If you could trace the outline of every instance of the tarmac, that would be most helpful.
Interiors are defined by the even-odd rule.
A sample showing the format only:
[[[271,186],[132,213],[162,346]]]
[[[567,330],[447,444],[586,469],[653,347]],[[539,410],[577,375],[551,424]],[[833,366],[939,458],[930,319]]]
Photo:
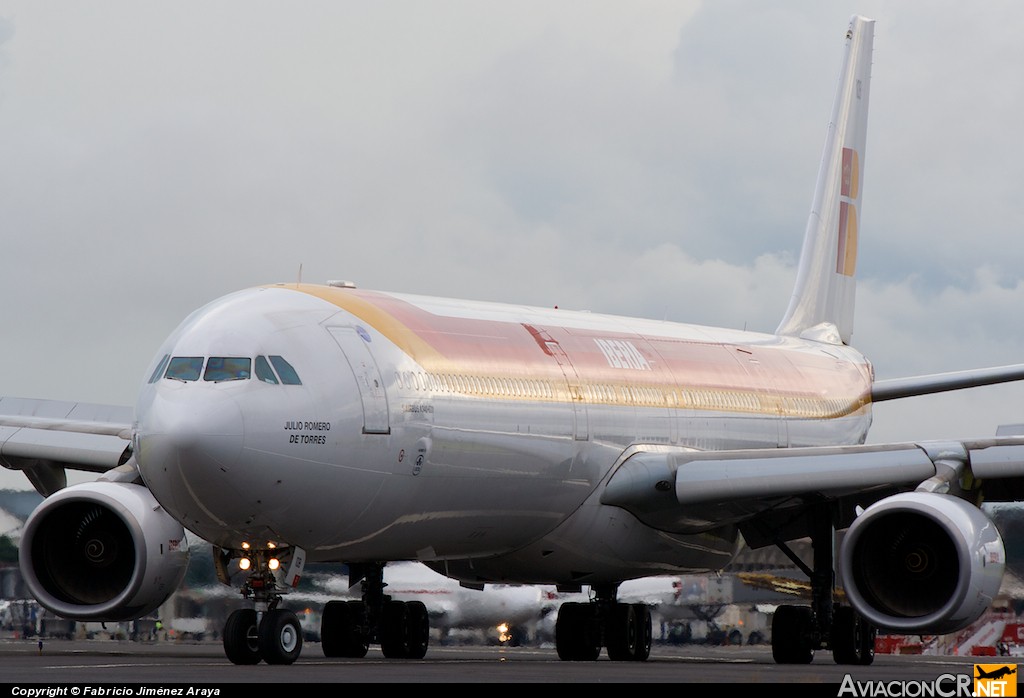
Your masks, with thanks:
[[[551,647],[461,646],[430,647],[424,660],[385,659],[374,646],[364,659],[325,658],[318,643],[306,642],[298,660],[290,665],[237,666],[228,661],[219,642],[135,642],[124,640],[59,640],[0,640],[0,694],[38,698],[58,696],[235,695],[251,690],[249,684],[302,684],[304,696],[337,685],[389,683],[500,684],[554,683],[707,684],[727,685],[761,683],[802,684],[816,695],[839,696],[838,689],[853,682],[886,682],[890,687],[884,695],[893,695],[894,682],[947,682],[973,675],[975,663],[1003,663],[1005,658],[878,654],[871,666],[843,666],[835,664],[829,652],[819,652],[810,665],[775,665],[768,646],[716,646],[655,644],[648,662],[612,662],[604,655],[592,662],[563,662]],[[898,695],[927,695],[905,690]]]

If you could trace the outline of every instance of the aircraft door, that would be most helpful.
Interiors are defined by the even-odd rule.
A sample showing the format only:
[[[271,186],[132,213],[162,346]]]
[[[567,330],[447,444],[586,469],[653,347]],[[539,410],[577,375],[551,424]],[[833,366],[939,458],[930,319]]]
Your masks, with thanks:
[[[589,440],[589,425],[587,412],[581,385],[577,373],[568,356],[559,343],[553,339],[546,339],[545,344],[550,353],[558,363],[567,381],[567,387],[572,404],[574,423],[574,439],[579,440]]]
[[[389,415],[386,394],[381,374],[369,346],[371,339],[362,327],[338,326],[329,326],[328,330],[343,352],[354,375],[359,389],[364,417],[363,434],[390,434]]]
[[[524,328],[528,331],[543,351],[550,356],[557,362],[566,381],[566,387],[572,408],[574,440],[587,441],[590,437],[589,422],[586,404],[580,379],[568,355],[559,343],[547,330],[524,323]]]

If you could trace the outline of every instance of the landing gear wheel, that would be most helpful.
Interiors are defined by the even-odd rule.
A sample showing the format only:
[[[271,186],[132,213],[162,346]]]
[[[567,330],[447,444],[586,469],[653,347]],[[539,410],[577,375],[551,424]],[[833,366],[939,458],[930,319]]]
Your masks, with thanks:
[[[838,664],[869,665],[873,662],[875,652],[874,646],[876,630],[852,608],[846,605],[835,608],[831,633],[831,643],[834,661]]]
[[[362,658],[368,653],[369,639],[366,628],[367,624],[367,612],[365,603],[357,600],[344,601],[336,600],[325,603],[321,624],[321,644],[325,657]]]
[[[427,651],[429,639],[429,619],[426,607],[421,601],[409,601],[407,605],[406,621],[407,655],[409,659],[422,659]]]
[[[860,628],[859,635],[860,655],[858,663],[863,666],[871,665],[875,657],[875,647],[877,635],[877,629],[864,618],[860,618],[858,624]]]
[[[589,603],[565,602],[560,606],[556,623],[556,646],[559,658],[565,661],[594,661],[599,657],[601,647],[598,637],[596,621],[594,610]]]
[[[638,636],[638,641],[633,659],[636,661],[645,661],[649,658],[652,644],[652,624],[650,610],[645,604],[639,603],[634,605],[637,620]]]
[[[426,607],[422,602],[416,601],[405,602],[393,600],[386,603],[382,611],[380,626],[380,640],[382,653],[388,658],[422,659],[426,654],[429,638],[429,619]]]
[[[635,607],[631,604],[617,603],[612,606],[608,615],[606,630],[606,647],[609,659],[616,661],[630,661],[634,659],[637,650],[638,636],[638,627]]]
[[[830,642],[835,663],[840,664],[858,664],[859,655],[856,634],[856,615],[853,609],[849,607],[838,607],[834,611]]]
[[[261,657],[269,664],[291,664],[296,660],[301,652],[302,642],[302,631],[296,614],[292,611],[284,609],[276,609],[264,613],[259,629],[259,649]]]
[[[408,633],[408,608],[405,602],[392,600],[387,602],[383,608],[380,623],[380,643],[382,652],[386,658],[407,658],[409,654]]]
[[[772,651],[775,662],[781,664],[808,664],[812,662],[814,655],[814,650],[811,644],[812,618],[810,607],[783,605],[777,608],[774,615],[772,626]]]
[[[259,663],[261,658],[259,646],[259,637],[256,612],[252,609],[237,609],[230,614],[225,624],[223,635],[223,643],[225,654],[232,663],[239,665],[254,665]]]

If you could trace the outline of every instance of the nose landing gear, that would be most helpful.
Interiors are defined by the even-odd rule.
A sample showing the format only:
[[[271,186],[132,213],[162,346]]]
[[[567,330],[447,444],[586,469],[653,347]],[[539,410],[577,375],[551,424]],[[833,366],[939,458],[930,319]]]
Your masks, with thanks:
[[[252,665],[264,661],[268,664],[291,664],[299,657],[302,647],[302,629],[297,616],[293,611],[278,607],[285,593],[297,584],[304,564],[304,551],[292,548],[282,549],[232,551],[215,549],[214,561],[218,577],[223,583],[230,583],[231,570],[248,572],[241,591],[244,598],[253,600],[253,608],[237,609],[228,616],[223,633],[223,644],[226,656],[233,664]],[[281,570],[286,567],[288,571],[282,575]],[[284,585],[284,579],[292,583]]]
[[[243,665],[254,665],[262,660],[269,664],[291,664],[300,656],[302,645],[302,634],[297,615],[288,609],[276,609],[262,613],[261,619],[255,609],[237,609],[231,613],[225,625],[223,639],[225,654],[232,663]]]

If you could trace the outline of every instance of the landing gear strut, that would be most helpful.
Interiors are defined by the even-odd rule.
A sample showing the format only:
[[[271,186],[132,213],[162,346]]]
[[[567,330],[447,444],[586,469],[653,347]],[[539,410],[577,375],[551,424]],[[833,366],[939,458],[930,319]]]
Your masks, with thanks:
[[[324,607],[321,626],[321,639],[324,655],[328,657],[344,657],[357,658],[365,656],[371,643],[379,643],[385,658],[422,659],[426,654],[429,638],[429,620],[425,605],[418,601],[397,601],[382,592],[386,585],[383,581],[383,564],[350,565],[350,582],[362,579],[362,600],[331,600]]]
[[[629,604],[616,601],[617,585],[603,585],[594,587],[597,596],[594,601],[581,603],[565,602],[560,606],[556,623],[556,647],[560,659],[568,661],[592,661],[598,659],[602,647],[606,647],[609,659],[616,661],[646,661],[650,655],[652,632],[650,611],[645,604]]]
[[[835,530],[826,506],[818,506],[809,511],[813,552],[813,567],[809,568],[781,542],[776,545],[808,574],[811,584],[812,606],[781,605],[776,609],[772,624],[772,651],[774,660],[781,664],[806,664],[812,662],[816,649],[831,649],[836,664],[870,665],[874,659],[877,630],[850,607],[836,603],[834,562]]]

